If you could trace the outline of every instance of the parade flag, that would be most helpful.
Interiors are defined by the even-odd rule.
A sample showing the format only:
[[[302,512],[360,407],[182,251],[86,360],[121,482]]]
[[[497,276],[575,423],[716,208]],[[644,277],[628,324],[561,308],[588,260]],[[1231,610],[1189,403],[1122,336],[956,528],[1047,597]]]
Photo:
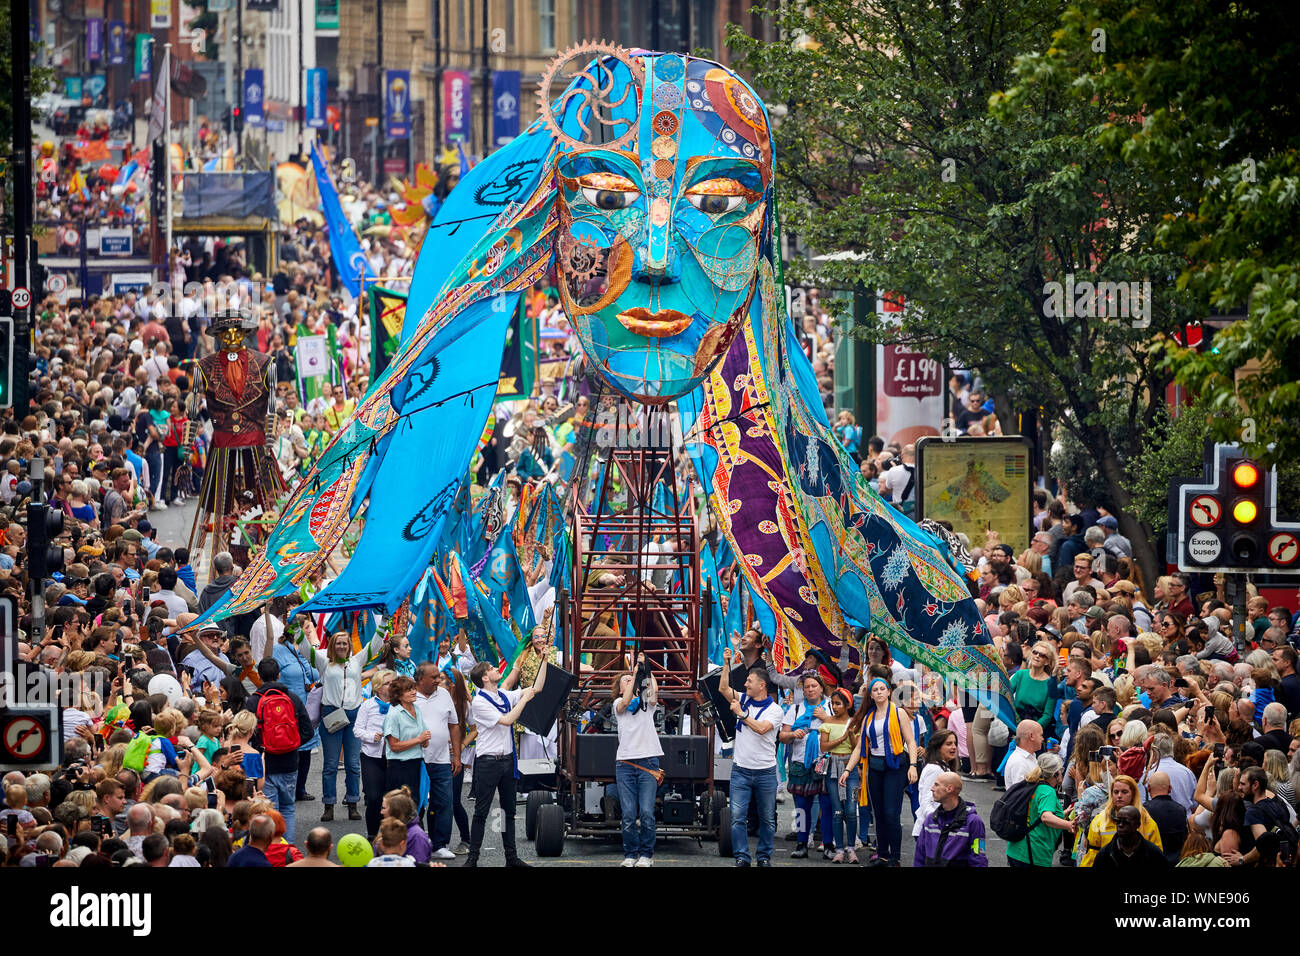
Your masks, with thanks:
[[[472,439],[491,410],[499,358],[484,343],[501,341],[509,314],[493,310],[490,299],[470,307],[431,344],[423,368],[406,387],[393,391],[393,409],[404,418],[399,432],[388,439],[373,473],[366,527],[349,563],[330,586],[307,603],[310,610],[357,606],[392,608],[412,590],[435,552],[474,450]],[[472,580],[458,582],[455,573],[444,579],[453,592],[458,618],[466,600],[457,593],[472,586]]]
[[[407,294],[375,285],[369,288],[369,307],[371,347],[371,375],[376,376],[385,369],[400,347],[401,335],[407,300]]]
[[[343,211],[337,190],[330,177],[317,143],[313,141],[311,148],[311,160],[316,177],[322,212],[326,221],[329,239],[330,253],[341,280],[354,298],[359,298],[362,291],[362,282],[367,270],[367,262],[356,234]],[[365,281],[372,282],[377,278],[372,276]]]

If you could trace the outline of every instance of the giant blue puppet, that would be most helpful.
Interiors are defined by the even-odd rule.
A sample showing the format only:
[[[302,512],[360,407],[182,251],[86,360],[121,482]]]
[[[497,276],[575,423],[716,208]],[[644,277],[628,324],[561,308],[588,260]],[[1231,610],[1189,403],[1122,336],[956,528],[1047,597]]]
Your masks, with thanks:
[[[773,146],[767,110],[752,88],[733,72],[707,59],[586,44],[559,56],[539,88],[541,116],[524,134],[469,171],[438,212],[417,264],[399,352],[286,508],[264,551],[207,617],[241,613],[290,588],[321,564],[359,509],[369,506],[367,522],[355,555],[339,578],[305,605],[312,610],[370,607],[393,611],[427,568],[488,413],[507,322],[519,294],[555,267],[562,301],[589,362],[606,386],[639,403],[676,402],[704,490],[750,588],[774,613],[777,663],[789,672],[804,666],[812,648],[850,672],[860,664],[855,628],[864,627],[963,686],[1013,724],[1006,677],[949,543],[895,511],[870,488],[831,433],[811,367],[798,345],[780,293],[779,231],[773,185]]]

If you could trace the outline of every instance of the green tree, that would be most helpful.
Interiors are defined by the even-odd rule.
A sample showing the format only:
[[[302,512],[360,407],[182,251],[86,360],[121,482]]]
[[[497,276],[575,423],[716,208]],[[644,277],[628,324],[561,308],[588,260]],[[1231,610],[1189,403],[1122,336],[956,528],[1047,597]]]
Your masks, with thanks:
[[[903,293],[911,304],[900,326],[869,321],[863,333],[878,341],[905,344],[980,370],[991,389],[1019,408],[1035,408],[1074,438],[1095,464],[1101,487],[1149,580],[1158,567],[1151,531],[1132,510],[1127,468],[1155,421],[1168,377],[1148,349],[1153,335],[1181,324],[1186,312],[1171,281],[1182,266],[1175,256],[1152,249],[1159,220],[1146,211],[1166,199],[1167,184],[1143,178],[1126,163],[1097,148],[1088,133],[1110,121],[1106,110],[1069,90],[1065,75],[1022,86],[1015,72],[1017,56],[1050,48],[1061,5],[1044,0],[954,4],[927,0],[829,0],[806,8],[787,3],[775,15],[784,40],[768,44],[731,29],[730,41],[780,117],[777,133],[778,188],[787,226],[815,250],[861,254],[817,269],[834,281]],[[1048,301],[1049,284],[1071,276],[1079,281],[1150,282],[1151,296],[1127,317],[1104,318],[1081,296],[1082,314],[1061,314]]]
[[[1300,51],[1290,6],[1261,0],[1227,3],[1188,2],[1177,0],[1097,0],[1067,5],[1050,51],[1020,64],[1026,83],[1066,84],[1078,97],[1103,105],[1115,119],[1091,131],[1096,147],[1129,163],[1137,173],[1169,186],[1151,211],[1161,217],[1157,246],[1180,257],[1178,286],[1192,295],[1196,310],[1245,314],[1214,337],[1212,349],[1201,352],[1166,339],[1163,365],[1205,400],[1214,438],[1243,443],[1250,454],[1270,462],[1294,460],[1300,452],[1300,317],[1297,307],[1297,263],[1300,259],[1300,95],[1293,78]],[[1104,37],[1104,52],[1096,53],[1097,37]]]

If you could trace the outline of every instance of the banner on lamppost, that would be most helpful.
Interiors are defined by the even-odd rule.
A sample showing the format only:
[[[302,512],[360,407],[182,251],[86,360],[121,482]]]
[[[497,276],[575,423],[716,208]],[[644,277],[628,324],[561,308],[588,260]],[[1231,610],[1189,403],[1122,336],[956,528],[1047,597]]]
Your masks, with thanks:
[[[448,70],[444,72],[444,110],[445,138],[447,142],[468,142],[470,130],[470,98],[471,94],[470,75],[467,71]]]
[[[519,135],[520,127],[520,93],[521,75],[520,71],[494,71],[492,84],[493,98],[493,146],[504,146]]]
[[[89,18],[86,22],[86,56],[88,61],[99,61],[103,55],[103,18]]]
[[[259,69],[245,69],[244,74],[244,122],[251,126],[261,126],[264,121],[264,109],[263,105],[264,97],[263,70]]]
[[[80,101],[83,93],[83,81],[81,76],[68,76],[64,77],[65,91],[65,98]]]
[[[387,139],[407,139],[410,135],[410,70],[387,70],[385,82],[385,124]]]
[[[107,60],[110,65],[123,65],[126,61],[126,33],[124,21],[113,20],[108,22]]]
[[[169,29],[172,25],[171,0],[150,0],[150,10],[151,14],[150,23],[151,29]]]
[[[326,122],[327,70],[320,68],[314,68],[306,70],[305,94],[306,98],[305,111],[305,122],[308,127],[315,129],[325,128]]]
[[[151,76],[151,50],[153,39],[149,33],[137,33],[135,39],[135,54],[134,77],[139,80],[148,80]]]

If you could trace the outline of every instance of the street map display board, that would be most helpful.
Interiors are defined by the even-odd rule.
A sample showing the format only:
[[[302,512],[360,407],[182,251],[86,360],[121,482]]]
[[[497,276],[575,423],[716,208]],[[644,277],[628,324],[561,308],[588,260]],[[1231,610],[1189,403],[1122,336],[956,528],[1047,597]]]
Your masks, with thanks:
[[[918,494],[917,499],[917,516],[951,523],[954,530],[968,535],[972,547],[983,547],[988,528],[998,529],[1001,542],[1011,545],[1017,554],[1028,548],[1032,532],[1030,451],[1028,439],[1018,436],[996,437],[959,437],[946,440],[931,436],[922,438],[917,443]]]

